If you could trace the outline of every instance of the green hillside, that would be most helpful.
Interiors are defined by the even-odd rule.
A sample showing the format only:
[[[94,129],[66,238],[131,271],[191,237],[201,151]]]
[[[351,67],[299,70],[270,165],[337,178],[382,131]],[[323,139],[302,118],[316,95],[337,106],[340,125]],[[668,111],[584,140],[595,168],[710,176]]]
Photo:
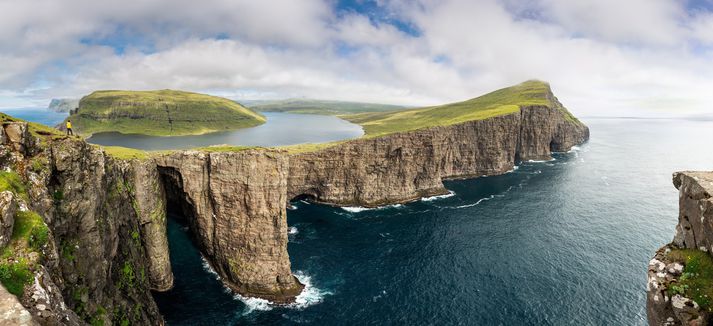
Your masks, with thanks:
[[[79,103],[79,109],[69,117],[76,132],[86,135],[95,133],[112,131],[129,134],[141,134],[163,136],[198,134],[251,127],[264,123],[266,120],[263,116],[228,99],[202,94],[171,90],[145,91],[130,91],[109,90],[95,92],[82,98]]]
[[[554,100],[548,83],[532,80],[510,87],[501,89],[473,99],[461,102],[437,106],[391,112],[364,113],[340,116],[341,118],[360,125],[364,128],[366,136],[378,136],[396,132],[407,131],[431,127],[455,124],[468,121],[485,119],[518,111],[521,106],[538,105],[552,107],[559,109],[567,119],[577,120],[566,109]]]
[[[259,101],[245,102],[245,104],[253,110],[265,112],[284,112],[306,114],[334,115],[347,114],[351,114],[369,112],[379,112],[401,110],[406,108],[402,106],[371,103],[319,100],[304,99],[286,99],[288,100],[268,101]]]

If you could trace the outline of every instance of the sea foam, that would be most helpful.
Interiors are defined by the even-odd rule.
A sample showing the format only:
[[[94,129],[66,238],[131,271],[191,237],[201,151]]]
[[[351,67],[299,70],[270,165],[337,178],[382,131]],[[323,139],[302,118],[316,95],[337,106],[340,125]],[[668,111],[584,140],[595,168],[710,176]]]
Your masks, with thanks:
[[[394,205],[389,205],[376,207],[372,208],[357,206],[352,206],[340,207],[344,210],[351,213],[356,213],[364,211],[379,210],[390,208],[399,208],[404,206],[401,204],[392,204]]]
[[[300,310],[313,305],[321,303],[326,295],[330,295],[334,293],[328,291],[324,291],[318,288],[313,285],[311,277],[302,271],[295,271],[294,276],[305,286],[301,293],[295,297],[295,302],[285,305],[279,305],[265,299],[243,296],[234,292],[228,287],[223,285],[225,292],[233,295],[233,299],[240,301],[246,306],[241,315],[247,315],[255,311],[270,311],[276,306],[281,306]],[[203,268],[215,277],[220,282],[221,278],[204,257],[201,256]]]
[[[449,191],[449,193],[447,194],[421,198],[421,201],[426,202],[447,198],[455,196],[455,192],[453,191]]]

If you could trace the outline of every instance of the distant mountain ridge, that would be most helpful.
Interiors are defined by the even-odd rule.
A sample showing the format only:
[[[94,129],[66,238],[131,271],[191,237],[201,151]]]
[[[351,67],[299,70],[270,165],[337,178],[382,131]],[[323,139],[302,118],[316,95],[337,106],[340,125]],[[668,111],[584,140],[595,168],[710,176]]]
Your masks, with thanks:
[[[240,102],[256,111],[269,112],[284,112],[306,114],[336,115],[372,112],[382,112],[399,110],[408,108],[404,106],[374,103],[327,100],[305,99],[285,99],[283,100],[264,100],[242,101]]]

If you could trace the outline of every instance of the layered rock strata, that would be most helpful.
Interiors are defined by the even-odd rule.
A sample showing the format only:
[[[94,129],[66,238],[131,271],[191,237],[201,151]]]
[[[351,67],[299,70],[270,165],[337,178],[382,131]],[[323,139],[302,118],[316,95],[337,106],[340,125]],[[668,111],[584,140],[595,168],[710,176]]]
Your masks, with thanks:
[[[173,283],[166,233],[166,211],[174,211],[186,218],[196,244],[226,285],[238,293],[282,303],[292,301],[303,287],[291,273],[287,244],[286,204],[295,197],[307,196],[316,201],[336,205],[374,206],[407,202],[421,197],[447,193],[442,180],[500,174],[513,169],[518,160],[549,159],[553,151],[565,151],[589,138],[589,129],[555,107],[523,107],[518,113],[483,120],[349,141],[316,151],[297,153],[274,149],[252,149],[233,152],[181,151],[143,159],[119,160],[78,139],[54,135],[32,135],[26,124],[15,122],[3,125],[0,168],[17,171],[28,184],[28,207],[41,215],[51,233],[40,266],[34,271],[35,281],[26,286],[20,301],[43,324],[71,324],[100,321],[106,325],[125,323],[159,325],[163,322],[149,291],[170,289]]]

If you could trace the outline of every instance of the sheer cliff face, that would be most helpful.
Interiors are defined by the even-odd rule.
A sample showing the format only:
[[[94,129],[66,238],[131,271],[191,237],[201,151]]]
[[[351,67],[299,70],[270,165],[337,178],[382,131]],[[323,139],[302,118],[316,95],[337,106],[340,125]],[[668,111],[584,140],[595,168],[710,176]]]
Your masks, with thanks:
[[[72,322],[102,320],[105,324],[129,322],[144,325],[163,323],[149,290],[167,291],[173,284],[166,233],[166,210],[175,211],[186,218],[198,247],[226,285],[241,295],[265,298],[275,302],[291,302],[303,287],[292,274],[287,249],[286,203],[302,194],[327,204],[373,206],[407,202],[421,197],[447,193],[441,180],[500,174],[512,169],[518,160],[548,159],[552,151],[565,151],[589,138],[587,126],[566,117],[558,107],[524,107],[517,113],[478,121],[350,141],[318,151],[294,154],[281,150],[257,149],[229,152],[182,151],[141,160],[125,161],[109,157],[100,149],[77,139],[46,135],[42,141],[30,135],[26,125],[14,123],[3,125],[0,167],[18,171],[29,184],[29,205],[42,216],[50,231],[50,244],[40,269],[35,273],[39,281],[27,289],[33,294],[20,299],[34,316],[47,310],[45,324],[68,320]],[[53,293],[46,300],[36,293]]]
[[[107,156],[99,149],[77,139],[47,137],[42,141],[30,134],[26,123],[6,123],[3,127],[3,135],[1,168],[17,172],[26,180],[27,201],[17,206],[37,212],[49,229],[48,242],[38,260],[39,265],[32,267],[34,279],[26,285],[20,301],[40,324],[53,325],[73,325],[88,322],[108,325],[125,323],[153,325],[164,324],[149,289],[166,289],[172,285],[165,228],[164,208],[161,184],[153,181],[157,179],[155,165],[146,163],[118,161]]]
[[[710,312],[700,306],[696,298],[687,298],[681,282],[691,275],[683,277],[687,262],[676,258],[675,252],[681,249],[692,249],[685,255],[690,256],[694,254],[707,255],[713,252],[713,197],[713,172],[678,172],[673,175],[673,183],[679,191],[679,221],[673,241],[658,250],[649,264],[647,278],[647,312],[649,325],[708,325],[711,320]]]
[[[581,123],[566,119],[558,108],[538,107],[524,107],[518,113],[454,125],[394,134],[382,137],[354,140],[319,151],[290,155],[288,194],[289,199],[302,195],[306,195],[320,202],[338,205],[356,205],[369,207],[409,201],[425,196],[447,193],[442,183],[442,179],[463,178],[501,174],[512,169],[518,160],[549,159],[552,151],[566,151],[589,138],[588,128]]]
[[[169,189],[169,199],[182,209],[182,213],[187,218],[199,246],[205,257],[222,278],[224,283],[240,294],[264,298],[276,302],[289,302],[304,288],[291,273],[287,247],[286,194],[288,163],[286,156],[279,152],[248,150],[234,153],[181,152],[158,158],[157,163]]]

